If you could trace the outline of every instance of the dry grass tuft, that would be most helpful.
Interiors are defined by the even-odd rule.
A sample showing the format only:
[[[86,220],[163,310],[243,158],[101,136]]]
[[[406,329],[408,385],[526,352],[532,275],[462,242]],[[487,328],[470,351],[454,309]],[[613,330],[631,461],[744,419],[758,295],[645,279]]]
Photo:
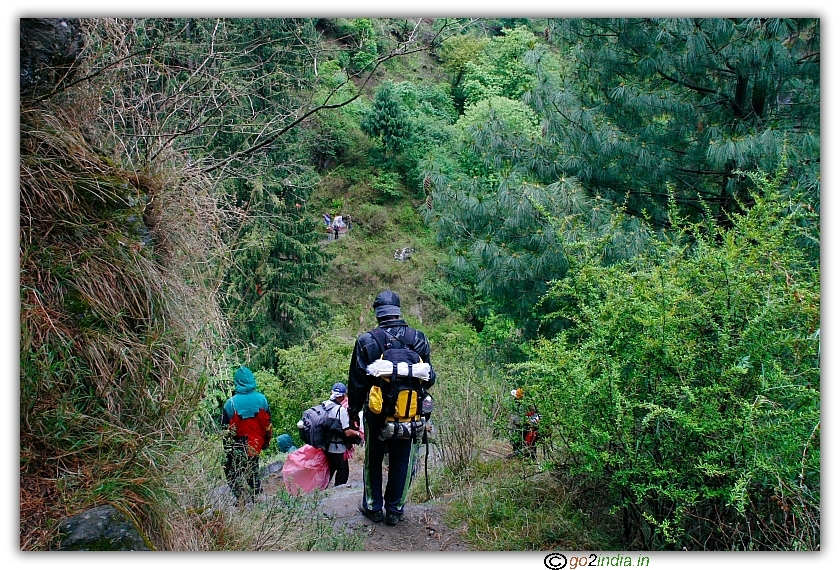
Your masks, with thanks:
[[[51,547],[58,519],[81,508],[105,501],[123,505],[146,524],[159,489],[160,463],[182,436],[203,393],[204,377],[227,331],[214,292],[215,263],[225,250],[220,236],[227,219],[210,192],[211,184],[165,148],[154,160],[134,151],[141,146],[119,130],[126,121],[143,122],[139,108],[100,106],[99,96],[114,78],[106,72],[44,102],[21,101],[20,140],[20,301],[21,337],[20,546],[27,551]],[[90,50],[106,40],[118,49],[121,29],[114,21],[104,21],[106,26],[87,42]],[[107,63],[91,52],[83,74]]]

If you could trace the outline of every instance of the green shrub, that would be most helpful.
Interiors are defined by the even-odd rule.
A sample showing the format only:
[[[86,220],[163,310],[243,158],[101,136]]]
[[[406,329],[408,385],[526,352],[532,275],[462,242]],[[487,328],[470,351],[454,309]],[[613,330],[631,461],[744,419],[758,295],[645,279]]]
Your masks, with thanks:
[[[357,207],[357,212],[353,217],[354,224],[364,229],[367,234],[371,236],[375,236],[383,234],[389,231],[393,228],[393,223],[390,218],[388,210],[379,205],[371,204],[363,204]]]
[[[272,415],[272,425],[276,435],[289,432],[298,445],[302,445],[296,425],[304,410],[328,398],[331,386],[338,381],[346,383],[354,339],[341,338],[331,333],[331,328],[317,332],[308,343],[277,351],[278,361],[276,373],[258,370],[255,374],[259,388],[265,393],[271,407]],[[339,323],[334,326],[340,328],[344,325]]]
[[[394,217],[394,221],[404,234],[416,235],[428,231],[414,207],[410,204],[404,204],[395,210]]]
[[[607,267],[584,261],[576,263],[565,279],[556,283],[549,295],[561,307],[555,317],[567,319],[572,326],[554,338],[535,343],[528,363],[515,367],[536,400],[546,425],[564,446],[572,472],[591,474],[638,531],[635,544],[646,549],[819,549],[820,475],[819,262],[806,256],[801,240],[816,242],[814,215],[796,202],[781,198],[780,181],[755,176],[754,205],[731,219],[731,226],[689,225],[634,260]]]
[[[403,196],[403,191],[402,184],[397,174],[392,172],[384,171],[373,176],[368,184],[378,192],[378,202],[387,204],[399,201]]]

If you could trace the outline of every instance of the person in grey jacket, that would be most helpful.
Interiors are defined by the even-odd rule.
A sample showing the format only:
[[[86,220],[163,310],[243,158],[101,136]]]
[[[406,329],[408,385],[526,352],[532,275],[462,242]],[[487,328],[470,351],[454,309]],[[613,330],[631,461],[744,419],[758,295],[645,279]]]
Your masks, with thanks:
[[[346,397],[347,389],[344,383],[338,382],[332,386],[330,399],[323,402],[329,417],[339,420],[340,426],[343,431],[343,436],[338,434],[332,434],[324,451],[328,461],[330,473],[330,479],[335,475],[335,486],[345,485],[349,477],[349,462],[345,456],[348,438],[359,438],[360,433],[350,425],[348,410],[341,404]]]

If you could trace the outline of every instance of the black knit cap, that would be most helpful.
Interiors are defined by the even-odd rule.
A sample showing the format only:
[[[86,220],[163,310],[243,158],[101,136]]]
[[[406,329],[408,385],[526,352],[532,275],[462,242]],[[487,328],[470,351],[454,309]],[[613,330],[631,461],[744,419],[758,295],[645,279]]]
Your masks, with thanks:
[[[373,304],[373,307],[377,318],[388,316],[395,316],[399,317],[401,315],[400,304],[400,296],[391,290],[386,290],[378,294]]]

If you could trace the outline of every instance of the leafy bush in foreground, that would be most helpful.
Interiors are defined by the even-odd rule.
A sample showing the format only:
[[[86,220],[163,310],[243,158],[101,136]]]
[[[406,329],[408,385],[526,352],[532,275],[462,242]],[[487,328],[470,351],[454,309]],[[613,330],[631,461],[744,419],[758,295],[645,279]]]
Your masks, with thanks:
[[[673,239],[661,241],[634,260],[606,267],[583,260],[548,295],[562,305],[557,317],[567,318],[572,325],[556,337],[534,344],[529,362],[518,367],[555,438],[563,442],[570,472],[591,474],[613,498],[614,511],[623,514],[628,541],[646,549],[816,549],[820,542],[820,476],[819,261],[814,252],[819,239],[812,211],[802,204],[781,198],[779,179],[752,176],[759,190],[746,214],[731,217],[731,229],[710,225],[690,225]]]

